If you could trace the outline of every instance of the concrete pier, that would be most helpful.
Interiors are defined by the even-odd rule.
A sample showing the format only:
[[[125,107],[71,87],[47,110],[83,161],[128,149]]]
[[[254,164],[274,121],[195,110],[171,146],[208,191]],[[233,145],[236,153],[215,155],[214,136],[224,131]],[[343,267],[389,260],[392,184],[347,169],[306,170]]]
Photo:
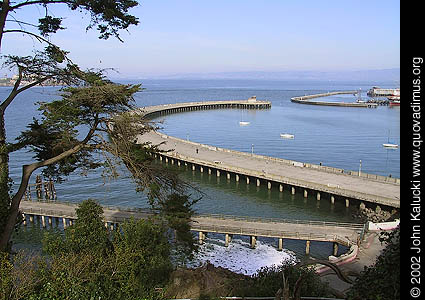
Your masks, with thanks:
[[[310,100],[312,99],[322,97],[333,96],[331,95],[350,94],[354,94],[358,92],[356,91],[340,91],[336,92],[332,92],[320,94],[308,95],[299,97],[295,97],[291,98],[291,101],[296,103],[313,105],[332,106],[354,107],[365,108],[377,108],[378,104],[374,103],[358,102],[344,102],[314,101]]]
[[[266,237],[278,239],[278,249],[283,248],[283,239],[292,239],[310,241],[312,240],[336,243],[348,246],[356,244],[365,229],[365,224],[360,224],[296,220],[273,219],[235,216],[215,215],[197,215],[192,218],[191,226],[191,230],[198,233],[198,239],[200,244],[204,243],[207,233],[214,233],[225,234],[225,244],[229,245],[233,235],[250,236],[250,246],[254,248],[258,237]],[[78,205],[61,203],[21,201],[20,210],[26,215],[32,216],[55,217],[60,217],[63,221],[64,228],[68,228],[67,220],[75,220],[76,216],[75,211]],[[112,208],[104,207],[104,221],[105,227],[109,226],[110,230],[117,230],[118,224],[132,218],[137,219],[146,219],[151,215],[149,211],[141,209],[129,210],[121,208]]]
[[[315,193],[317,201],[325,197],[334,203],[336,197],[349,200],[353,199],[398,208],[400,207],[400,179],[369,174],[362,172],[360,176],[357,172],[343,170],[326,166],[303,163],[276,158],[250,154],[187,141],[172,137],[156,132],[151,132],[138,137],[139,144],[150,140],[153,144],[164,143],[160,146],[160,150],[168,150],[168,144],[172,144],[176,151],[159,154],[159,157],[166,156],[175,158],[192,164],[192,170],[209,168],[209,173],[214,169],[218,178],[222,172],[226,172],[227,179],[231,178],[234,173],[236,183],[240,181],[240,176],[244,176],[247,185],[253,180],[257,186],[261,186],[261,182],[267,182],[267,189],[279,186],[279,191],[283,192],[285,185],[290,187],[292,195],[296,194],[296,188],[303,188],[304,197],[310,191]],[[268,163],[268,172],[266,173],[260,171],[266,162]],[[203,149],[195,157],[195,148]]]
[[[216,109],[268,109],[272,106],[270,101],[263,101],[257,100],[255,96],[245,100],[225,100],[197,102],[192,102],[169,104],[163,105],[151,106],[142,108],[137,112],[148,118],[153,118],[165,115],[189,111],[203,110]]]

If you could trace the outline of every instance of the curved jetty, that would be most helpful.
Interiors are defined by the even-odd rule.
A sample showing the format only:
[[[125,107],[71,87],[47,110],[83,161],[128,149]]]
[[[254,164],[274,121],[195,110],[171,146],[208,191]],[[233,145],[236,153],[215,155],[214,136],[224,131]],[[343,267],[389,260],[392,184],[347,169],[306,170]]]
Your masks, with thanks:
[[[295,97],[291,98],[291,101],[297,103],[313,105],[331,106],[354,107],[372,108],[376,108],[378,105],[377,103],[361,102],[340,102],[318,101],[312,101],[311,99],[322,97],[333,96],[331,95],[350,94],[354,94],[358,92],[356,91],[340,91],[336,92],[332,92],[319,94],[309,95],[299,97]]]
[[[158,158],[166,163],[186,166],[201,172],[215,173],[217,177],[224,175],[227,179],[234,178],[238,182],[243,178],[248,185],[252,180],[258,186],[264,183],[269,189],[275,187],[282,191],[287,188],[294,194],[300,191],[306,197],[312,193],[318,201],[326,196],[333,204],[337,197],[346,203],[347,208],[351,199],[399,208],[400,204],[400,179],[358,172],[282,159],[231,150],[184,140],[153,131],[139,136],[137,142],[142,143],[149,141],[155,144],[163,143],[159,149],[174,151],[159,154],[152,153]],[[202,109],[242,107],[243,108],[270,108],[270,102],[264,101],[236,100],[238,101],[216,101],[181,103],[142,108],[140,113],[148,116]]]
[[[200,110],[219,109],[229,109],[233,108],[240,109],[267,109],[271,108],[271,101],[257,101],[255,95],[247,100],[236,100],[216,101],[194,102],[190,102],[170,104],[161,105],[144,107],[139,110],[139,113],[143,114],[147,118],[153,118],[169,114],[183,112]]]

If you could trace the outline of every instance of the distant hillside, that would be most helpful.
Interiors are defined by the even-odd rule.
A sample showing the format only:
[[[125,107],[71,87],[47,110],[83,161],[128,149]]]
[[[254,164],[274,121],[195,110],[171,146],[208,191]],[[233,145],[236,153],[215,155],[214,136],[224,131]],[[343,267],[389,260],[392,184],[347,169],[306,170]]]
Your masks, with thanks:
[[[150,77],[153,79],[256,79],[279,80],[321,80],[344,81],[391,81],[400,82],[400,68],[395,68],[393,69],[371,70],[347,71],[293,71],[271,72],[260,71],[244,72],[230,72],[208,73],[185,73]]]

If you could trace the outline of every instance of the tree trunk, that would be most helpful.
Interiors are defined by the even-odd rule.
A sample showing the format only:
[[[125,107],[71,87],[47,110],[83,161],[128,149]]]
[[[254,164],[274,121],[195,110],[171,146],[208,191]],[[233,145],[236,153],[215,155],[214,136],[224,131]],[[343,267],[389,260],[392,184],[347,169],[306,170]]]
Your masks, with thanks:
[[[10,203],[9,188],[9,158],[8,151],[6,145],[5,123],[4,120],[4,111],[0,108],[0,233],[3,233],[8,218],[9,212]]]
[[[17,217],[19,213],[19,208],[21,200],[23,196],[28,185],[31,174],[37,169],[43,167],[53,164],[81,150],[92,136],[95,129],[92,128],[83,143],[79,144],[55,157],[46,160],[41,162],[34,163],[30,165],[24,165],[22,169],[22,176],[20,186],[16,194],[12,197],[8,217],[1,236],[0,243],[0,251],[3,250],[4,251],[8,249],[9,241],[15,226]]]
[[[8,249],[9,243],[10,238],[15,226],[19,211],[20,202],[23,196],[28,185],[29,180],[32,173],[36,168],[31,168],[27,165],[23,165],[23,174],[18,192],[13,196],[8,216],[6,216],[5,221],[7,221],[3,228],[0,243],[0,250],[6,251]]]
[[[11,2],[9,0],[6,0],[2,1],[2,4],[0,12],[0,49],[1,51],[1,46],[3,34],[4,28],[6,23],[6,19],[9,12],[10,7],[9,3]]]

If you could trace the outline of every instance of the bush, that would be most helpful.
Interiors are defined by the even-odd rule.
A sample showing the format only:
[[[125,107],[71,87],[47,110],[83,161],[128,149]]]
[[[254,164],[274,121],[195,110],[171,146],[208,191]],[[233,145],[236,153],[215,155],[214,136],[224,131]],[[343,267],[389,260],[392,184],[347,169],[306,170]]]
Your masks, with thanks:
[[[298,267],[288,262],[285,262],[281,265],[261,268],[251,279],[241,282],[238,290],[234,295],[243,296],[248,296],[267,297],[274,296],[279,289],[283,288],[283,278],[282,273],[284,273],[285,277],[288,281],[289,290],[289,294],[293,295],[296,282],[302,275],[303,279],[301,287],[301,296],[313,296],[322,297],[331,296],[327,284],[323,283],[313,269],[306,267]]]
[[[68,227],[63,234],[47,234],[43,242],[43,247],[50,256],[45,257],[38,255],[25,255],[15,256],[13,262],[4,254],[0,254],[0,299],[28,299],[32,300],[63,299],[71,300],[98,299],[154,299],[162,296],[154,290],[158,287],[163,287],[168,281],[172,268],[170,257],[170,247],[165,232],[165,228],[148,220],[130,221],[121,225],[120,230],[110,235],[103,225],[102,217],[102,208],[92,200],[82,202],[77,211],[78,218],[74,225]]]

